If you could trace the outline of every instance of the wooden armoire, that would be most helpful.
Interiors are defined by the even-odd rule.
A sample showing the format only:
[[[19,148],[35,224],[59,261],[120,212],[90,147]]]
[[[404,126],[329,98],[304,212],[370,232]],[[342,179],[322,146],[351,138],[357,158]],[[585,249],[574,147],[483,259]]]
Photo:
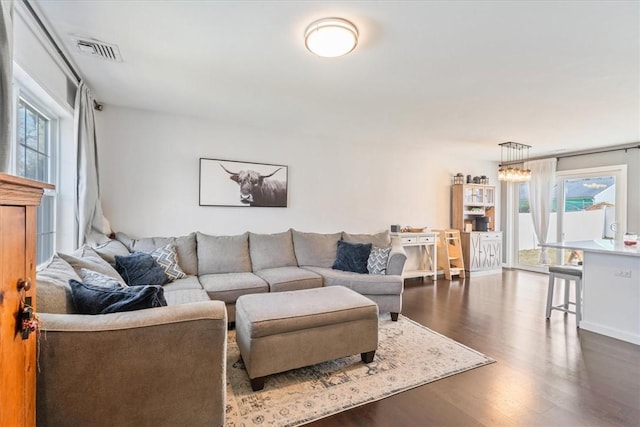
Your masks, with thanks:
[[[0,426],[35,426],[36,335],[32,333],[23,335],[21,328],[23,312],[27,303],[35,310],[36,298],[35,274],[36,260],[36,212],[45,189],[53,188],[52,185],[0,173],[0,413]]]

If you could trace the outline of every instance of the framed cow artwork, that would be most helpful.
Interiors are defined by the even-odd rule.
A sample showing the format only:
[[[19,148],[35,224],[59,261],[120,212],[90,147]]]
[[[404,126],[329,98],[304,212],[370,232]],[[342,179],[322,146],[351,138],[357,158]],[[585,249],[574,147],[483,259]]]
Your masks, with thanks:
[[[200,158],[199,171],[199,206],[259,207],[287,207],[288,173],[288,166],[205,158]]]

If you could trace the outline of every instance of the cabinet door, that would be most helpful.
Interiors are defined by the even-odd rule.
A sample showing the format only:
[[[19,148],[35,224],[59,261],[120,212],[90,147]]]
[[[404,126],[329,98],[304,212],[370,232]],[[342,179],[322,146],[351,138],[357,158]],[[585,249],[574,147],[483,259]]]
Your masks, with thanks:
[[[485,187],[484,190],[484,201],[485,205],[492,206],[495,204],[495,187]]]
[[[480,243],[481,251],[481,263],[483,269],[498,269],[501,265],[501,241],[493,238],[481,238],[482,242]]]
[[[479,235],[475,233],[471,233],[470,239],[469,258],[469,271],[472,271],[481,269],[483,252],[481,246],[481,240]]]
[[[31,335],[28,340],[23,340],[19,330],[17,318],[21,304],[21,293],[18,289],[18,281],[28,278],[28,266],[33,260],[27,254],[27,250],[34,249],[27,239],[26,233],[29,208],[12,206],[0,206],[0,365],[0,426],[20,426],[35,425],[35,409],[32,396],[35,396],[35,334]]]

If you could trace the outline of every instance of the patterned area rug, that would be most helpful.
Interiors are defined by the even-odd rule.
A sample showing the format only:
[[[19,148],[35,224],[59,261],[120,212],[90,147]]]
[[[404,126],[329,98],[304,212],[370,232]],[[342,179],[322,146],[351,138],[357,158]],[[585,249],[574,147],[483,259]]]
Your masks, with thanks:
[[[362,363],[359,354],[266,377],[265,389],[258,392],[252,391],[235,339],[235,331],[229,331],[227,365],[227,394],[226,425],[230,427],[269,426],[294,426],[304,424],[336,413],[393,395],[424,384],[494,362],[484,355],[425,327],[401,315],[399,322],[381,319],[379,325],[379,345],[373,363],[366,365]]]

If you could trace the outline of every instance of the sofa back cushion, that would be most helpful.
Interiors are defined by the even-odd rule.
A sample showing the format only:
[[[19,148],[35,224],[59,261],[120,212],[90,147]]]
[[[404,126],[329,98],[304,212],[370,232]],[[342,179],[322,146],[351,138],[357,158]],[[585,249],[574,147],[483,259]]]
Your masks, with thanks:
[[[130,253],[129,249],[121,242],[118,240],[109,240],[109,241],[93,246],[94,251],[99,255],[112,266],[115,266],[115,256],[125,256]]]
[[[36,275],[37,288],[36,299],[36,305],[38,312],[60,314],[72,314],[76,313],[73,302],[69,280],[73,279],[80,282],[81,279],[72,266],[57,254],[54,254],[52,258],[45,264],[38,267]]]
[[[291,231],[274,234],[263,234],[249,233],[249,247],[251,260],[253,271],[258,271],[270,268],[294,266],[298,265],[294,252]]]
[[[125,281],[116,270],[90,247],[86,245],[71,253],[73,255],[58,253],[58,256],[70,264],[78,276],[81,276],[81,270],[83,268],[103,274],[116,279],[124,285]]]
[[[391,244],[390,232],[391,231],[387,230],[376,234],[352,234],[345,232],[342,233],[342,240],[349,243],[353,243],[366,244],[370,243],[374,246],[380,248],[388,248]]]
[[[116,235],[116,239],[123,243],[131,252],[138,251],[150,253],[156,249],[161,248],[171,243],[175,245],[179,265],[184,272],[188,275],[198,275],[198,261],[196,245],[196,233],[190,233],[189,235],[177,237],[157,237],[134,239],[124,233],[118,232]]]
[[[310,233],[300,232],[295,230],[291,230],[293,240],[295,255],[300,266],[311,266],[331,268],[336,260],[337,246],[337,242],[341,239],[342,235],[340,232],[331,234]]]
[[[197,255],[199,276],[210,274],[252,272],[249,250],[248,232],[235,236],[214,236],[197,232]]]

